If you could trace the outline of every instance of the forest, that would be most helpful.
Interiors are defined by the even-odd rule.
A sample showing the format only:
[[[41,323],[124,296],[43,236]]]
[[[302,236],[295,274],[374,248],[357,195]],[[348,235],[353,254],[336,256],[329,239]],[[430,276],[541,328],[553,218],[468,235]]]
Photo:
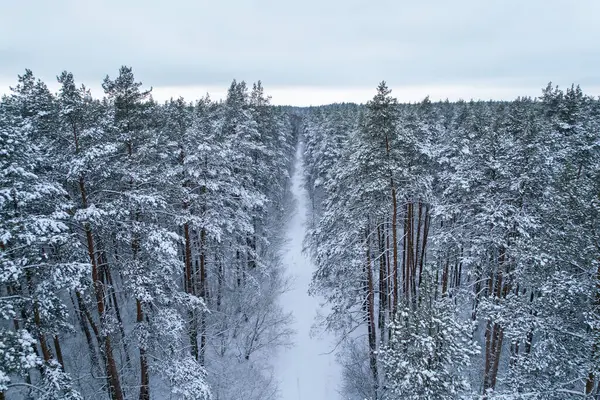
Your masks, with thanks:
[[[266,400],[279,398],[275,354],[294,344],[293,317],[278,300],[290,285],[282,260],[285,227],[294,205],[289,192],[297,146],[303,149],[303,178],[310,202],[305,250],[315,264],[309,294],[322,297],[330,312],[315,317],[314,330],[333,333],[342,374],[339,384],[340,400],[548,399],[600,399],[600,102],[574,85],[564,90],[549,84],[537,98],[520,97],[513,101],[479,101],[399,103],[383,81],[370,101],[301,108],[272,105],[262,85],[233,81],[224,100],[216,101],[207,96],[191,103],[179,97],[159,105],[129,67],[121,67],[116,76],[104,78],[102,98],[95,97],[67,71],[57,77],[61,89],[55,94],[28,69],[0,103],[0,400],[109,399]]]
[[[264,399],[274,398],[276,386],[266,359],[276,349],[290,342],[289,315],[284,314],[276,299],[286,285],[277,252],[281,226],[286,210],[289,175],[299,128],[299,120],[270,103],[259,81],[250,89],[242,82],[232,82],[226,101],[218,103],[206,97],[192,104],[179,99],[159,105],[151,99],[151,92],[136,81],[131,68],[122,67],[116,77],[103,80],[104,98],[96,99],[66,71],[57,78],[62,86],[56,96],[28,70],[19,79],[11,94],[0,103],[0,319],[0,399]]]
[[[324,328],[337,332],[344,347],[340,357],[344,367],[342,390],[345,399],[598,399],[600,275],[600,102],[573,86],[564,91],[549,84],[537,99],[519,98],[511,102],[430,102],[428,98],[417,104],[399,105],[384,81],[366,106],[336,105],[311,110],[305,121],[305,177],[312,204],[311,225],[306,243],[316,265],[311,291],[325,296],[333,311],[319,322]]]

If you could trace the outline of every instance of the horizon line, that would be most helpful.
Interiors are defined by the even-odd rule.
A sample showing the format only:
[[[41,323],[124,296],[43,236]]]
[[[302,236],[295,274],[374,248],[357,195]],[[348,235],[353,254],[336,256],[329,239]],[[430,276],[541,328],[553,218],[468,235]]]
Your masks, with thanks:
[[[539,98],[548,82],[538,86],[529,85],[467,84],[429,84],[388,86],[392,91],[392,96],[397,98],[400,104],[412,104],[422,102],[427,96],[431,102],[443,102],[447,100],[451,102],[464,101],[512,101],[519,97]],[[347,103],[363,104],[372,99],[376,92],[376,86],[371,87],[361,86],[347,86],[283,85],[276,85],[270,86],[263,83],[264,92],[271,100],[271,104],[275,106],[291,106],[300,107],[323,106],[334,104]],[[152,98],[160,104],[181,97],[188,102],[194,102],[208,94],[212,100],[218,101],[226,98],[228,85],[170,85],[152,87]],[[84,84],[91,92],[93,97],[101,99],[104,95],[100,84]],[[600,94],[600,86],[593,85],[588,87],[580,85],[585,94],[597,98]],[[0,82],[0,95],[10,94],[10,86],[15,86],[16,81],[11,83]],[[44,82],[53,93],[57,93],[61,85],[57,82]],[[564,89],[578,84],[573,82],[567,85],[552,83],[553,87]]]

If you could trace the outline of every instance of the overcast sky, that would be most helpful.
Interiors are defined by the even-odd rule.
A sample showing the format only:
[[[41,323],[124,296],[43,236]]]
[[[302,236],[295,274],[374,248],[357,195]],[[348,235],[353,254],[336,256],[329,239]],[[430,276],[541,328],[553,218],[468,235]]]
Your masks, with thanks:
[[[73,72],[77,80],[91,87],[95,95],[101,96],[100,82],[105,75],[115,76],[121,64],[133,66],[137,79],[154,88],[154,97],[159,100],[182,95],[192,101],[208,91],[215,97],[221,97],[232,79],[255,81],[260,78],[275,103],[306,105],[343,101],[363,102],[371,98],[378,81],[386,80],[401,101],[417,101],[428,95],[435,99],[481,98],[510,99],[520,95],[538,96],[549,80],[563,86],[579,82],[586,93],[600,96],[600,0],[432,0],[428,1],[284,0],[170,0],[166,1],[146,0],[0,0],[0,92],[6,92],[26,67],[55,89],[55,76],[65,69]]]

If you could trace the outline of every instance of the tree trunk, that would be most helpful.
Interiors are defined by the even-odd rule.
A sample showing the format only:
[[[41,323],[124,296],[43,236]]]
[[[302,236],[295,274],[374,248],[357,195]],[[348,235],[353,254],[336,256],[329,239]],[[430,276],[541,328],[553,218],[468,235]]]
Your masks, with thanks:
[[[34,322],[39,343],[42,353],[43,358],[45,362],[49,362],[52,357],[52,355],[47,343],[45,335],[43,331],[39,309],[39,305],[38,301],[35,297],[33,285],[33,280],[30,271],[27,271],[25,275],[26,277],[27,288],[31,296],[34,297],[33,304],[33,310]],[[24,308],[21,309],[22,314],[24,314]],[[23,318],[24,322],[27,319]]]
[[[483,277],[482,275],[481,268],[478,264],[475,268],[474,276],[475,280],[474,291],[474,298],[471,316],[472,321],[477,321],[477,313],[480,300],[481,292],[482,288],[481,281]]]
[[[141,326],[142,335],[143,335],[138,345],[139,349],[140,371],[140,383],[139,400],[149,400],[150,398],[149,378],[148,363],[146,354],[147,344],[146,331],[147,327]],[[137,256],[140,248],[139,238],[135,230],[133,230],[131,244],[133,262],[135,263],[139,260]],[[144,324],[144,314],[143,305],[140,299],[136,297],[136,322],[139,326]],[[135,212],[135,222],[139,221],[139,212]]]
[[[402,262],[402,266],[403,276],[402,275],[403,283],[403,292],[405,296],[405,302],[408,298],[408,275],[409,277],[408,270],[407,257],[408,235],[408,211],[406,207],[406,211],[404,215],[403,230]]]
[[[530,329],[527,334],[525,343],[524,348],[524,354],[529,355],[531,351],[533,339],[533,328],[530,328]],[[535,292],[532,288],[531,291],[529,300],[532,304],[535,299]],[[532,312],[533,315],[535,315],[535,312]]]
[[[86,316],[83,307],[85,307],[82,303],[81,294],[78,292],[76,292],[77,300],[77,306],[71,295],[73,306],[76,311],[81,328],[84,333],[88,347],[92,369],[99,374],[100,366],[97,353],[96,352],[96,348],[93,343],[92,337],[90,331],[86,322]]]
[[[397,198],[395,184],[394,182],[392,169],[390,163],[390,158],[391,150],[390,139],[387,133],[385,135],[385,142],[386,156],[388,164],[390,184],[392,199],[392,229],[393,263],[392,268],[393,276],[393,280],[392,284],[393,288],[393,294],[392,315],[395,317],[399,300],[398,293],[398,252],[397,229]]]
[[[185,253],[184,252],[185,274],[185,279],[184,283],[185,291],[190,294],[195,295],[195,286],[193,280],[194,273],[193,269],[192,258],[191,240],[190,235],[189,223],[185,222],[184,227]],[[196,313],[191,309],[189,313],[190,321],[190,325],[188,329],[190,339],[191,351],[192,356],[197,360],[199,359],[199,353],[197,337],[197,328]],[[187,204],[184,204],[184,208],[187,208]]]
[[[491,380],[490,384],[490,388],[495,389],[496,381],[499,367],[499,363],[502,349],[503,341],[503,328],[499,324],[495,324],[495,345],[493,357],[494,362],[493,362],[490,379]]]
[[[107,360],[108,378],[110,382],[110,387],[112,394],[113,400],[124,400],[123,393],[120,384],[118,372],[115,361],[110,337],[105,335],[104,340],[104,346]]]
[[[140,358],[140,366],[141,382],[139,396],[139,400],[150,400],[149,389],[149,377],[148,364],[146,354],[146,343],[141,343],[139,348]],[[141,301],[137,298],[136,300],[137,317],[136,321],[139,325],[144,322],[144,315]]]
[[[54,335],[53,339],[57,360],[60,364],[63,370],[64,371],[65,371],[65,367],[63,358],[62,351],[59,339],[57,335]]]
[[[409,229],[408,236],[408,249],[407,254],[408,258],[407,262],[409,275],[408,286],[408,291],[411,297],[411,299],[414,303],[416,300],[416,295],[415,272],[416,274],[415,264],[414,253],[415,255],[414,246],[414,240],[415,236],[414,231],[414,204],[411,200],[408,205],[409,212],[408,219],[408,225]]]
[[[386,264],[385,241],[385,231],[379,224],[377,229],[378,233],[378,244],[380,257],[379,268],[379,323],[380,341],[383,345],[384,341],[385,322],[387,303],[386,305],[387,296],[386,273]]]
[[[255,260],[257,248],[257,235],[258,225],[256,217],[252,217],[252,222],[254,231],[252,235],[248,236],[247,241],[248,250],[247,255],[247,262],[248,270],[253,270],[256,266],[256,260]],[[202,230],[202,233],[205,234],[205,230]]]
[[[386,285],[387,291],[386,295],[387,301],[386,301],[388,309],[388,320],[391,321],[394,315],[393,312],[393,308],[392,289],[394,285],[392,281],[392,265],[390,254],[390,236],[389,231],[386,237],[386,264],[387,262],[386,271]],[[391,337],[391,326],[387,331],[387,338]],[[390,225],[388,221],[388,230]]]
[[[422,277],[423,267],[426,254],[426,249],[428,237],[430,222],[429,206],[426,205],[425,210],[424,222],[423,233],[422,244],[421,255],[419,258],[419,269],[418,284],[420,287]]]
[[[442,297],[445,297],[447,293],[448,288],[448,284],[449,276],[448,278],[449,272],[449,255],[446,255],[446,257],[442,274]]]
[[[398,253],[397,230],[397,205],[396,190],[394,184],[393,178],[390,178],[391,182],[392,202],[393,207],[392,214],[392,235],[393,257],[392,274],[393,272],[393,306],[392,304],[393,315],[395,316],[397,312],[397,308],[399,300],[398,293]]]
[[[421,200],[419,200],[418,205],[418,209],[416,229],[415,253],[414,258],[414,264],[415,270],[414,274],[415,284],[416,288],[418,283],[417,277],[417,273],[416,269],[420,264],[421,249],[420,246],[422,222],[422,216],[423,206]]]
[[[486,326],[485,341],[485,361],[484,366],[483,389],[483,394],[485,397],[488,387],[489,389],[490,374],[490,370],[492,362],[491,357],[492,350],[491,348],[492,326],[491,320],[488,319]]]
[[[43,358],[45,362],[49,362],[52,357],[50,350],[46,341],[45,335],[42,332],[41,322],[37,300],[34,303],[34,320],[38,333],[38,338],[42,352]]]
[[[107,349],[110,349],[112,355],[112,349],[111,345],[109,338],[102,336],[99,328],[94,322],[91,314],[87,308],[80,293],[76,291],[76,295],[80,311],[82,311],[91,327],[93,331],[100,350],[104,367],[107,372],[105,378],[107,381],[107,385],[110,398],[114,400],[116,393],[113,389],[110,370],[116,372],[116,368],[113,370],[114,362],[112,364],[107,356]],[[96,365],[98,362],[94,347],[90,338],[89,346],[92,356],[96,358]],[[84,322],[85,330],[88,334],[89,331]]]
[[[463,250],[461,246],[460,250],[460,254],[458,258],[457,263],[455,278],[454,286],[458,288],[459,287],[461,286],[462,268]]]
[[[92,282],[93,282],[100,325],[104,319],[105,310],[103,285],[100,279],[97,262],[95,256],[94,241],[92,231],[90,225],[86,222],[84,225],[86,236],[88,255],[92,266]],[[102,339],[104,349],[107,362],[107,376],[110,383],[110,390],[113,400],[122,400],[124,399],[121,387],[116,364],[113,353],[110,337],[103,334]],[[84,179],[82,175],[79,180],[79,184],[82,200],[82,204],[84,209],[88,207]]]
[[[511,343],[510,350],[511,354],[510,365],[511,367],[515,365],[517,358],[519,354],[519,341],[513,341],[515,342]]]
[[[376,338],[376,333],[374,311],[374,292],[373,277],[371,265],[370,243],[368,230],[367,228],[366,237],[366,248],[367,262],[366,266],[367,280],[367,305],[368,327],[368,337],[370,352],[369,351],[370,366],[373,377],[374,384],[375,400],[378,398],[378,378]]]
[[[124,326],[116,293],[110,270],[105,252],[101,252],[100,259],[102,263],[102,270],[106,278],[106,281],[108,285],[108,291],[114,307],[115,314],[121,335],[123,344],[123,348],[125,355],[125,361],[127,366],[131,366],[131,362],[127,342],[125,339],[126,335],[125,334]]]
[[[200,289],[199,294],[202,299],[205,299],[206,295],[206,256],[205,252],[206,242],[206,233],[205,228],[201,229],[200,246]],[[201,365],[204,365],[204,359],[206,343],[205,315],[204,310],[201,311],[200,332],[201,336],[200,341],[200,351],[198,359]]]

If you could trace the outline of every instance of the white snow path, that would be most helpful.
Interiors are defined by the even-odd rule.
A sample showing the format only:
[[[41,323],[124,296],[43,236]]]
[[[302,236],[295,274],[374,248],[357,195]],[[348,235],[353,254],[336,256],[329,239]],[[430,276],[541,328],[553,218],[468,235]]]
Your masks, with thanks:
[[[281,295],[281,304],[285,311],[293,313],[295,334],[293,347],[283,351],[278,355],[275,369],[280,385],[281,400],[335,400],[339,398],[340,369],[332,352],[336,342],[332,336],[327,335],[311,338],[310,331],[320,306],[321,299],[309,296],[308,291],[314,267],[308,256],[302,253],[302,243],[306,231],[307,207],[308,197],[303,185],[304,169],[302,155],[303,146],[301,142],[297,149],[294,173],[292,177],[292,191],[297,207],[287,230],[287,242],[283,258],[287,275],[291,280],[291,290]]]

